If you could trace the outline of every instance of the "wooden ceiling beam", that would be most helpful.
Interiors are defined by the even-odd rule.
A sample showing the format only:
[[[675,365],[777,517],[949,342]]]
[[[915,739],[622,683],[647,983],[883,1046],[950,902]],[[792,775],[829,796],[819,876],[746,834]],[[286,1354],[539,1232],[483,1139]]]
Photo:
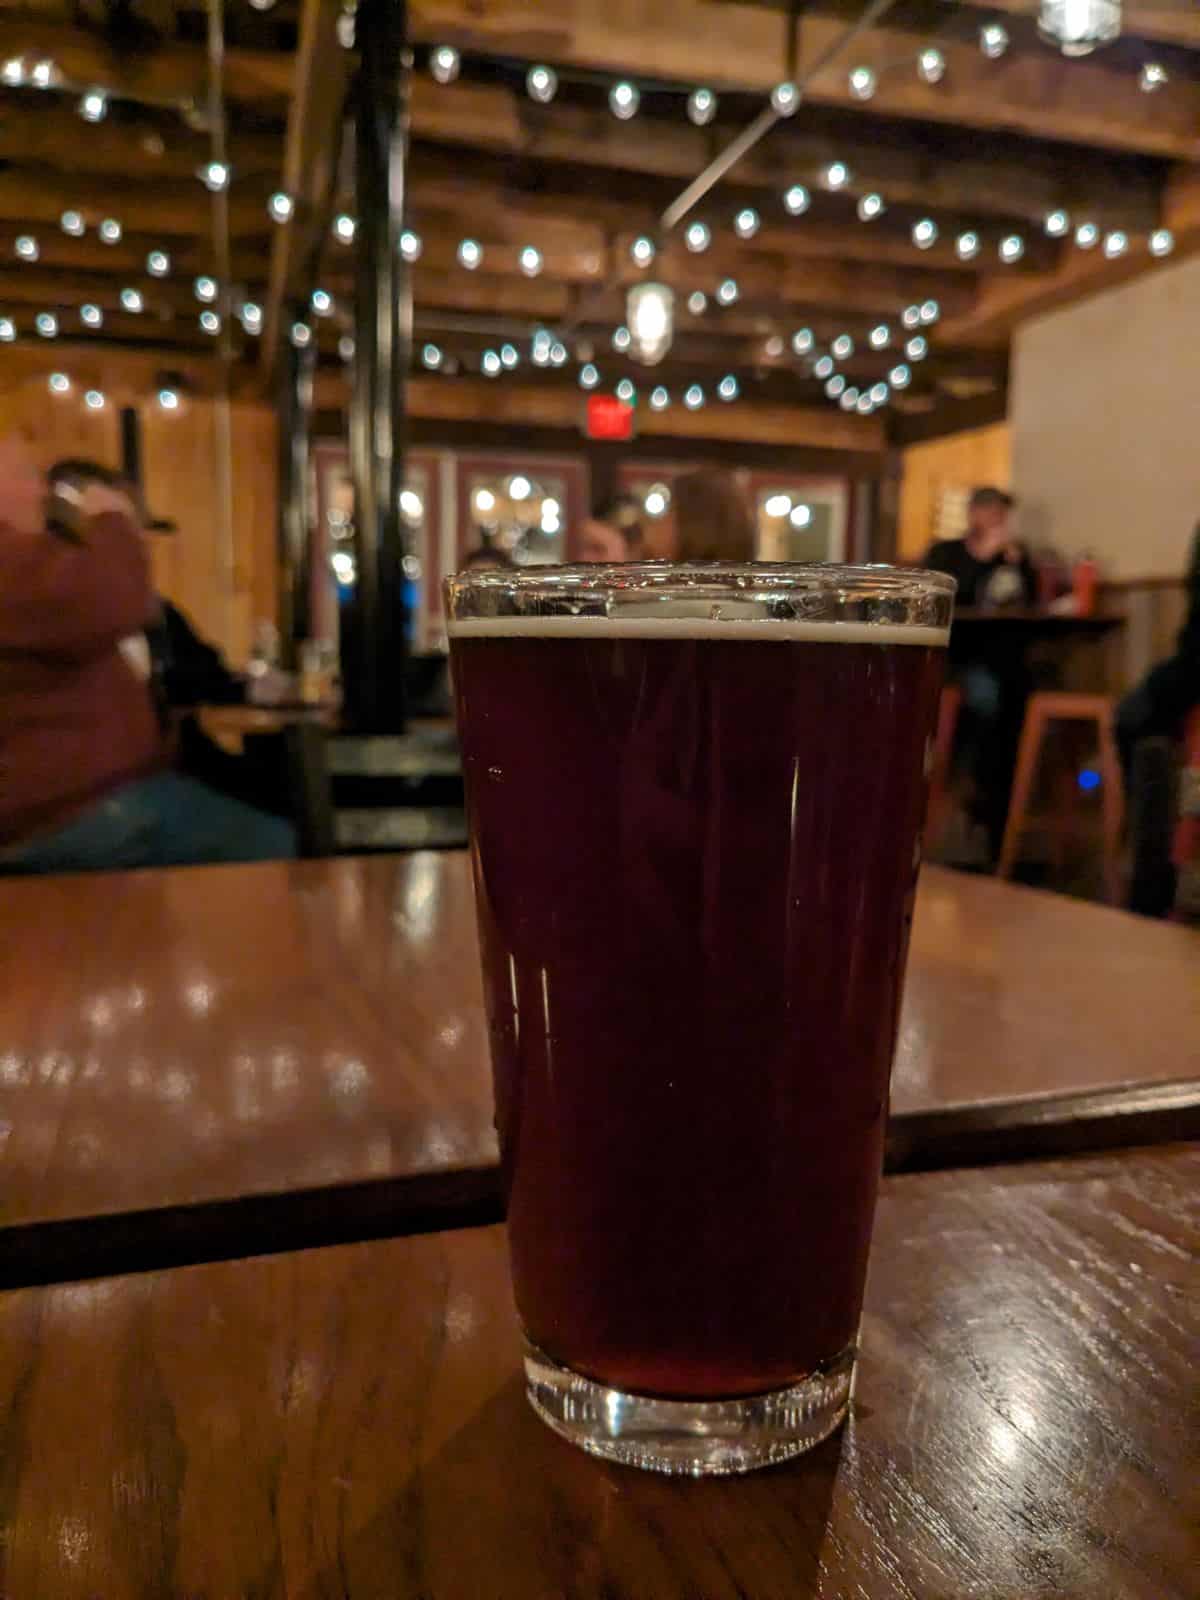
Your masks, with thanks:
[[[207,236],[211,227],[207,192],[198,179],[187,185],[172,181],[97,180],[94,176],[71,177],[0,170],[0,220],[22,225],[36,235],[39,226],[57,225],[64,210],[78,209],[93,227],[102,217],[114,217],[131,231],[169,236]],[[273,185],[264,180],[233,186],[229,196],[231,230],[235,236],[264,235],[271,226],[265,203]]]
[[[22,16],[6,11],[0,19],[0,60],[24,57],[53,60],[66,84],[77,88],[100,87],[119,97],[158,105],[204,104],[208,86],[207,53],[199,46],[169,42],[154,48],[141,44],[135,49],[117,49],[101,34],[85,28],[72,28],[35,15]],[[224,87],[228,100],[281,110],[291,93],[291,57],[283,52],[230,48],[224,53]]]
[[[98,282],[113,292],[124,282],[140,286],[158,281],[147,273],[146,262],[150,251],[165,247],[170,261],[169,281],[189,282],[195,275],[214,272],[213,248],[205,238],[186,239],[126,230],[116,245],[106,245],[94,232],[78,238],[64,234],[58,226],[40,226],[33,229],[40,251],[37,267],[66,269],[77,275],[99,274]],[[268,262],[267,253],[250,242],[233,251],[232,264],[235,280],[242,283],[265,283]],[[15,239],[30,228],[4,221],[0,225],[0,272],[22,272],[29,269],[15,255]]]
[[[1011,52],[999,61],[986,60],[973,42],[939,41],[949,68],[941,84],[924,84],[910,65],[929,41],[925,33],[884,25],[867,31],[853,43],[852,61],[841,55],[808,84],[809,103],[863,109],[848,90],[848,66],[861,63],[875,66],[881,77],[868,114],[904,117],[1182,159],[1200,157],[1196,84],[1174,80],[1153,96],[1140,94],[1135,75],[1108,70],[1101,60],[1066,61],[1048,50]],[[600,7],[591,0],[413,0],[412,21],[416,39],[603,71],[721,87],[768,90],[784,73],[780,16],[753,4],[708,4],[703,0],[659,0],[652,12],[635,0],[612,0]],[[812,60],[844,36],[844,20],[807,12],[802,32],[805,58]]]
[[[1123,11],[1123,37],[1173,45],[1200,50],[1200,13],[1191,0],[1125,0]],[[960,0],[961,4],[992,13],[1002,12],[1028,21],[1030,17],[1030,0]]]

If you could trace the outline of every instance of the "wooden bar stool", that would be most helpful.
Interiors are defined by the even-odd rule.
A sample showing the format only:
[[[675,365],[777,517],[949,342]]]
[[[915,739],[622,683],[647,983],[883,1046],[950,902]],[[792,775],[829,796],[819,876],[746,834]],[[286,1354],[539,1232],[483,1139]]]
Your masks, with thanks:
[[[1123,814],[1122,775],[1112,731],[1114,703],[1110,696],[1060,692],[1034,693],[1027,703],[1017,759],[1016,771],[997,872],[1000,878],[1011,878],[1022,834],[1034,822],[1049,822],[1058,837],[1071,826],[1072,818],[1062,812],[1047,818],[1034,818],[1028,812],[1048,723],[1059,721],[1081,721],[1095,724],[1100,759],[1104,880],[1109,904],[1121,904],[1119,849]]]
[[[948,779],[955,735],[962,700],[961,689],[948,684],[941,692],[937,725],[932,749],[926,817],[923,838],[923,848],[927,851],[936,845],[945,823],[948,794]]]

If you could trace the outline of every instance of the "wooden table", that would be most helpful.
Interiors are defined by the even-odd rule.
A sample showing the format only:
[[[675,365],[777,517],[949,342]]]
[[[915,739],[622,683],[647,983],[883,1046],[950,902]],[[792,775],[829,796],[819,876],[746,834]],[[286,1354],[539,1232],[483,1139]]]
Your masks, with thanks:
[[[500,1199],[468,862],[464,854],[411,856],[0,882],[7,936],[0,951],[0,1286],[499,1219]],[[927,869],[920,892],[894,1088],[890,1165],[909,1168],[1200,1132],[1200,1082],[1200,1046],[1200,934],[1010,886]]]
[[[1092,1600],[1195,1600],[1200,1483],[1196,1470],[1200,1147],[887,1179],[872,1254],[855,1415],[841,1433],[798,1462],[737,1480],[671,1480],[592,1460],[540,1425],[524,1403],[501,1229],[481,1229],[9,1293],[0,1297],[0,1586],[14,1600],[282,1597],[292,1600],[810,1600]]]

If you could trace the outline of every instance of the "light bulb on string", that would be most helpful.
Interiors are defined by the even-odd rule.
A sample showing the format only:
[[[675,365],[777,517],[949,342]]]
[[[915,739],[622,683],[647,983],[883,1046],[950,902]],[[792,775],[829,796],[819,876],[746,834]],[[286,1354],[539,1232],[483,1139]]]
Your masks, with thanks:
[[[120,242],[123,234],[122,224],[115,218],[109,217],[102,220],[98,229],[98,235],[101,241],[107,245],[114,245]]]
[[[263,323],[263,315],[261,306],[257,302],[245,301],[241,306],[239,317],[244,331],[249,335],[255,336],[261,334]]]
[[[900,318],[905,329],[916,329],[920,324],[920,307],[915,303],[904,308]]]
[[[277,223],[282,224],[288,222],[294,214],[295,204],[293,197],[285,191],[280,190],[273,193],[266,204],[270,217]]]
[[[12,319],[6,316],[0,317],[0,342],[11,342],[15,340],[16,336],[16,328]]]
[[[94,329],[102,326],[104,320],[103,313],[100,307],[92,303],[84,303],[80,309],[80,318],[86,327]]]
[[[783,201],[786,210],[793,216],[802,214],[809,209],[811,198],[808,190],[804,185],[794,184],[785,191]]]
[[[220,332],[221,322],[219,315],[210,309],[201,312],[198,319],[201,330],[210,336],[214,336]],[[296,330],[304,325],[296,324],[292,330],[292,343],[305,343],[307,340],[296,340]]]
[[[654,386],[649,398],[649,403],[652,410],[661,411],[667,408],[670,400],[669,391],[663,386]]]
[[[815,337],[812,329],[806,327],[796,330],[792,335],[791,344],[793,350],[798,356],[810,353],[814,349]]]
[[[734,278],[726,278],[719,285],[716,292],[717,301],[723,306],[727,307],[735,303],[739,297],[739,286]]]
[[[813,374],[819,379],[826,379],[834,374],[835,362],[831,356],[826,355],[817,359],[813,365]]]
[[[565,345],[560,340],[553,340],[549,352],[549,358],[551,365],[558,367],[564,366],[570,357]]]
[[[1103,254],[1110,259],[1115,259],[1125,254],[1129,245],[1128,235],[1122,230],[1111,230],[1105,234],[1103,244]]]
[[[531,67],[526,76],[526,88],[531,99],[540,104],[548,104],[554,99],[558,86],[558,78],[556,72],[548,66],[539,64]]]
[[[881,381],[873,385],[870,391],[870,396],[874,404],[878,406],[885,404],[889,397],[889,392],[887,384]]]
[[[658,283],[638,284],[630,290],[626,301],[627,327],[630,337],[630,354],[644,365],[653,365],[661,361],[671,346],[673,335],[674,294],[670,288]]]
[[[874,97],[877,86],[877,76],[873,69],[865,65],[860,65],[851,69],[848,75],[848,87],[853,98],[864,102]]]
[[[617,384],[615,390],[616,398],[626,404],[632,404],[636,398],[636,392],[635,385],[627,378],[623,378]]]
[[[692,221],[685,230],[684,238],[688,250],[694,253],[700,253],[706,250],[711,242],[711,231],[707,225],[701,221]]]
[[[475,270],[481,265],[483,258],[483,249],[477,241],[471,238],[464,238],[459,244],[457,250],[457,259],[460,265],[469,270]]]
[[[23,84],[25,76],[25,66],[23,58],[15,57],[5,61],[0,69],[0,82],[9,87],[18,87]]]
[[[690,293],[687,302],[687,309],[694,316],[703,315],[707,309],[708,301],[703,291],[695,290]]]
[[[973,230],[967,230],[959,234],[955,242],[956,255],[963,260],[972,260],[980,253],[981,243],[978,233]]]
[[[705,403],[705,396],[702,387],[697,384],[691,384],[684,393],[684,404],[686,408],[693,411],[702,408]]]
[[[846,187],[850,182],[852,175],[850,169],[847,164],[841,161],[834,161],[827,165],[823,174],[823,180],[825,187],[832,191],[837,191]]]
[[[979,39],[980,50],[986,58],[994,60],[1002,57],[1008,51],[1010,40],[1006,27],[994,21],[986,23],[980,28]]]
[[[859,397],[858,387],[850,386],[843,390],[839,398],[839,404],[843,410],[849,411],[855,408]]]
[[[905,352],[910,361],[924,360],[928,352],[928,341],[923,335],[917,335],[906,341]]]
[[[784,352],[784,341],[781,336],[776,334],[771,336],[764,342],[764,355],[770,359],[776,359],[782,356]]]
[[[498,377],[503,370],[498,352],[492,349],[488,349],[483,352],[480,365],[482,371],[485,376],[492,377]]]
[[[737,378],[732,374],[728,374],[719,381],[717,388],[717,392],[719,399],[725,402],[732,402],[738,398],[739,388]]]
[[[1079,57],[1089,54],[1099,46],[1115,40],[1120,35],[1122,16],[1121,0],[1041,0],[1037,29],[1044,39],[1055,45],[1068,57]]]
[[[614,330],[611,341],[613,349],[620,353],[625,353],[630,349],[632,338],[629,328],[624,325],[620,325]]]
[[[49,375],[48,385],[52,393],[59,394],[65,394],[69,392],[71,387],[70,378],[63,372],[54,372]]]
[[[158,278],[162,278],[168,275],[170,271],[171,263],[169,255],[160,249],[155,249],[148,253],[146,261],[146,269],[149,275]]]
[[[211,276],[203,275],[194,279],[194,293],[196,298],[203,303],[212,303],[217,299],[218,287],[216,282]]]
[[[458,78],[461,67],[461,59],[458,50],[450,46],[437,46],[431,53],[429,60],[430,73],[436,81],[444,85],[451,83]]]
[[[333,297],[323,288],[319,287],[313,290],[310,300],[310,307],[316,315],[324,317],[331,315],[334,309]]]
[[[518,262],[521,272],[528,277],[536,277],[543,271],[543,257],[541,251],[531,245],[527,245],[519,251]]]
[[[227,163],[217,160],[210,160],[201,167],[198,174],[203,184],[210,192],[217,193],[222,192],[228,188],[231,178],[231,169]]]
[[[85,220],[80,212],[74,209],[68,209],[63,212],[60,219],[60,224],[62,231],[72,237],[82,237],[86,231],[86,225]]]
[[[292,324],[290,332],[290,340],[294,347],[302,349],[310,346],[312,341],[312,329],[308,324],[302,321],[297,321]]]
[[[738,212],[734,220],[734,229],[739,238],[746,240],[753,238],[759,230],[760,224],[759,212],[751,207],[746,207]]]
[[[1069,214],[1066,210],[1059,208],[1046,213],[1043,224],[1045,233],[1051,237],[1063,237],[1070,231],[1071,219]]]
[[[692,91],[687,100],[687,113],[690,121],[697,126],[702,126],[711,122],[716,114],[718,103],[716,95],[709,88],[701,87]]]
[[[893,388],[901,389],[907,387],[911,380],[911,369],[905,364],[901,363],[892,368],[888,375],[888,381]]]
[[[421,357],[422,363],[427,370],[439,370],[443,363],[443,354],[439,346],[431,342],[426,342],[423,347]]]
[[[58,69],[53,61],[44,58],[36,62],[30,70],[29,77],[31,84],[38,89],[45,90],[54,87],[59,77]]]
[[[796,84],[789,81],[782,81],[775,86],[771,94],[771,105],[776,114],[783,118],[789,118],[795,114],[801,102],[801,94]]]
[[[160,409],[167,412],[177,412],[180,407],[180,396],[177,390],[169,386],[165,386],[159,389],[157,396],[157,401]]]
[[[120,292],[120,303],[123,310],[130,314],[138,315],[144,311],[144,300],[140,291],[132,287],[125,287]]]
[[[830,346],[831,353],[837,360],[844,360],[850,357],[854,351],[854,341],[850,335],[843,333],[834,338]]]
[[[886,208],[882,198],[879,194],[871,192],[859,198],[856,209],[858,218],[864,222],[873,220],[882,214]]]
[[[1075,233],[1075,243],[1078,248],[1088,250],[1094,248],[1099,241],[1100,231],[1095,223],[1088,221],[1077,226]]]
[[[519,353],[512,343],[505,343],[500,349],[500,359],[505,369],[511,370],[516,368],[519,364]]]
[[[931,325],[937,322],[940,316],[940,306],[937,300],[931,298],[923,302],[919,309],[919,319],[922,325]]]
[[[95,389],[89,389],[84,396],[85,404],[89,409],[94,410],[104,409],[106,402],[106,398],[103,392]]]
[[[827,380],[824,391],[827,396],[832,399],[837,399],[846,387],[846,380],[841,374],[836,374]]]
[[[399,246],[400,254],[405,261],[411,264],[420,259],[423,248],[421,237],[414,231],[410,229],[405,229],[400,233]]]
[[[863,391],[859,396],[856,407],[857,412],[862,415],[868,415],[872,413],[876,405],[873,394],[869,391]]]
[[[1175,242],[1171,229],[1161,228],[1154,231],[1150,236],[1148,243],[1150,253],[1156,257],[1162,258],[1172,253]]]
[[[580,387],[590,390],[596,387],[600,381],[600,375],[597,367],[592,363],[586,363],[580,370],[578,380]]]
[[[1142,64],[1139,75],[1139,87],[1143,93],[1153,93],[1165,86],[1169,80],[1169,75],[1165,67],[1159,62],[1152,61]]]
[[[36,262],[40,255],[40,248],[36,239],[30,235],[19,235],[14,242],[14,249],[17,256],[22,260],[28,262]]]
[[[334,235],[341,244],[348,245],[353,243],[356,236],[357,228],[356,219],[348,213],[342,212],[335,216],[332,226]]]
[[[918,73],[923,82],[933,85],[939,83],[945,75],[946,63],[944,55],[940,49],[930,47],[921,51],[918,58]]]
[[[78,109],[80,116],[90,123],[98,123],[104,119],[108,110],[108,96],[103,89],[93,88],[85,92],[80,101]]]
[[[923,218],[914,224],[911,233],[912,242],[918,248],[924,250],[931,248],[937,242],[939,231],[936,223],[930,218]]]
[[[636,115],[640,102],[640,94],[636,86],[627,81],[621,81],[612,86],[609,95],[609,105],[613,115],[620,120],[629,120]]]
[[[59,327],[57,315],[47,312],[40,312],[35,319],[35,327],[38,334],[45,338],[53,338],[58,335]]]
[[[656,248],[653,241],[648,236],[639,236],[632,241],[629,251],[630,256],[636,266],[643,268],[649,266],[654,260],[656,253]]]
[[[871,348],[877,350],[885,348],[890,343],[891,335],[890,330],[886,324],[879,324],[872,329],[869,335],[869,341]]]
[[[354,358],[356,347],[354,337],[348,334],[344,334],[339,337],[338,344],[338,355],[343,362],[350,363]]]
[[[999,252],[1001,260],[1007,264],[1012,264],[1021,259],[1024,254],[1024,242],[1020,235],[1012,234],[1006,236],[1000,241]]]

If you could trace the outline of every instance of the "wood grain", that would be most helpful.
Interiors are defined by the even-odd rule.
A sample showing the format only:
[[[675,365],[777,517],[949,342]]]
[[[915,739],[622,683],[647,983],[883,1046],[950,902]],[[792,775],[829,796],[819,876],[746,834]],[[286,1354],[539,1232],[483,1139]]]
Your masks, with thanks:
[[[0,882],[6,925],[21,932],[0,947],[0,1284],[13,1285],[500,1218],[501,1204],[469,867],[464,853]],[[1200,935],[1005,884],[928,869],[922,875],[894,1080],[889,1162],[907,1169],[1200,1133]]]
[[[1194,1595],[1200,1503],[1195,1463],[1200,1148],[887,1180],[881,1200],[865,1314],[856,1413],[842,1434],[797,1463],[741,1480],[673,1481],[593,1461],[544,1429],[524,1404],[501,1229],[444,1234],[0,1295],[0,1594],[61,1600],[229,1600],[236,1596],[371,1600],[698,1600],[1002,1600],[1119,1595],[1122,1600],[1189,1600]]]

